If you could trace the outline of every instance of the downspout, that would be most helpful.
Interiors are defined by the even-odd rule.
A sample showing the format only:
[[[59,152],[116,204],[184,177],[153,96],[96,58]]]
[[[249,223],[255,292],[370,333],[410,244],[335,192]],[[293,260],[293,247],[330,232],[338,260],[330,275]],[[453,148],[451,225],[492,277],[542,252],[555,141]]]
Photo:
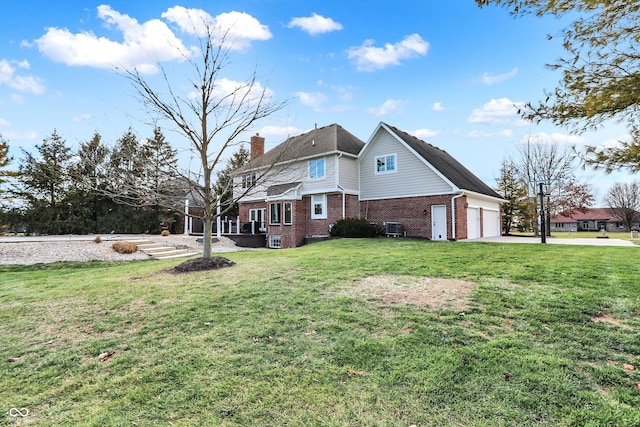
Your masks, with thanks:
[[[336,169],[336,187],[341,190],[342,196],[342,217],[344,220],[346,213],[346,204],[345,191],[343,187],[339,184],[339,159],[344,155],[340,152],[336,158],[335,171]]]
[[[456,217],[455,200],[463,196],[464,194],[465,193],[461,192],[460,193],[453,197],[452,197],[451,201],[452,207],[451,205],[452,219],[452,240],[457,240],[456,237]]]

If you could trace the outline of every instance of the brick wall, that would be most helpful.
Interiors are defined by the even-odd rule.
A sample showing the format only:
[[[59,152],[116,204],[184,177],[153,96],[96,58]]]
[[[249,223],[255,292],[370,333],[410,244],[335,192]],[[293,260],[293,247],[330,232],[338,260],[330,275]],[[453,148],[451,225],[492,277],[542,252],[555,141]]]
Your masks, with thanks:
[[[249,223],[249,210],[254,209],[265,208],[266,204],[263,202],[253,202],[249,203],[243,203],[239,204],[239,215],[241,224]],[[268,217],[268,208],[266,214]]]
[[[456,228],[456,240],[462,240],[467,239],[468,235],[467,233],[468,231],[467,227],[468,223],[467,214],[465,205],[467,204],[467,197],[463,196],[456,199],[455,200],[456,218],[455,216]]]
[[[360,202],[360,216],[366,218],[371,222],[375,223],[383,230],[383,222],[400,222],[407,237],[432,238],[432,214],[431,207],[437,205],[446,206],[447,229],[447,238],[452,238],[451,217],[451,205],[452,195],[439,195],[435,196],[416,197],[397,199],[383,199]],[[455,200],[456,208],[456,239],[465,239],[467,235],[466,220],[466,211],[464,207],[467,197],[461,197]]]
[[[375,223],[383,230],[383,222],[398,222],[402,224],[405,234],[410,237],[431,238],[431,207],[437,205],[442,205],[446,207],[447,228],[447,238],[452,238],[451,219],[451,205],[452,195],[429,196],[398,199],[385,199],[359,202],[357,195],[345,195],[345,217],[364,217]],[[242,223],[248,222],[250,209],[267,207],[267,235],[280,235],[282,247],[296,247],[303,243],[305,238],[328,235],[329,225],[342,217],[342,194],[332,194],[327,196],[327,219],[311,219],[311,196],[306,196],[299,200],[293,200],[293,223],[289,225],[269,225],[269,207],[265,202],[244,203],[240,205],[240,219]],[[456,239],[467,239],[466,197],[455,198],[456,214]],[[285,201],[279,201],[282,205]]]

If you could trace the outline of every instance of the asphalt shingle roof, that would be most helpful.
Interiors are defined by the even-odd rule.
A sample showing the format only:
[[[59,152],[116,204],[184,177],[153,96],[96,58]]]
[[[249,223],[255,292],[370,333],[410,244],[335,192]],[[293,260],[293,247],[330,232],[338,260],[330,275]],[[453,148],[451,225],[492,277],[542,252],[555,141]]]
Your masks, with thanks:
[[[319,156],[326,153],[335,152],[340,152],[356,156],[365,144],[364,142],[337,124],[334,124],[315,129],[300,135],[291,137],[259,157],[245,164],[239,171],[247,170],[308,157]]]
[[[413,136],[390,125],[383,123],[386,127],[392,131],[424,159],[455,185],[462,190],[466,190],[498,198],[501,198],[501,196],[445,151]]]

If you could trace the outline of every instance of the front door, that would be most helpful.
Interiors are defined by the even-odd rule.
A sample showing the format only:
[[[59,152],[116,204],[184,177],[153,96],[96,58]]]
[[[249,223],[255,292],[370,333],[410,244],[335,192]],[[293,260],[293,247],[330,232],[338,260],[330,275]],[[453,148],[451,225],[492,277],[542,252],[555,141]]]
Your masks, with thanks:
[[[432,206],[432,240],[447,240],[447,228],[446,209],[446,205],[440,205],[436,206]]]

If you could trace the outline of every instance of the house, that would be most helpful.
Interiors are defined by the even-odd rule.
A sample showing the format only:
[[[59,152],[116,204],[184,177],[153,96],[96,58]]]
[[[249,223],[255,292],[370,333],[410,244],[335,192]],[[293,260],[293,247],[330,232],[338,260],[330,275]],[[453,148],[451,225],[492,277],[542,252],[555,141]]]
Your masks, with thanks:
[[[258,136],[252,138],[251,161],[237,171],[234,180],[234,192],[253,187],[239,200],[240,221],[267,233],[267,246],[274,248],[299,246],[309,239],[328,236],[331,223],[346,217],[365,217],[387,235],[426,238],[436,240],[457,240],[500,235],[501,225],[500,205],[502,200],[497,193],[446,152],[381,121],[366,144],[337,124],[322,127],[289,139],[263,155],[264,139]]]
[[[612,209],[606,208],[588,208],[582,211],[579,210],[557,215],[551,218],[551,231],[555,232],[600,231],[604,230],[609,232],[622,231],[628,231],[622,221],[616,217]],[[640,222],[635,221],[634,228],[640,228]]]

